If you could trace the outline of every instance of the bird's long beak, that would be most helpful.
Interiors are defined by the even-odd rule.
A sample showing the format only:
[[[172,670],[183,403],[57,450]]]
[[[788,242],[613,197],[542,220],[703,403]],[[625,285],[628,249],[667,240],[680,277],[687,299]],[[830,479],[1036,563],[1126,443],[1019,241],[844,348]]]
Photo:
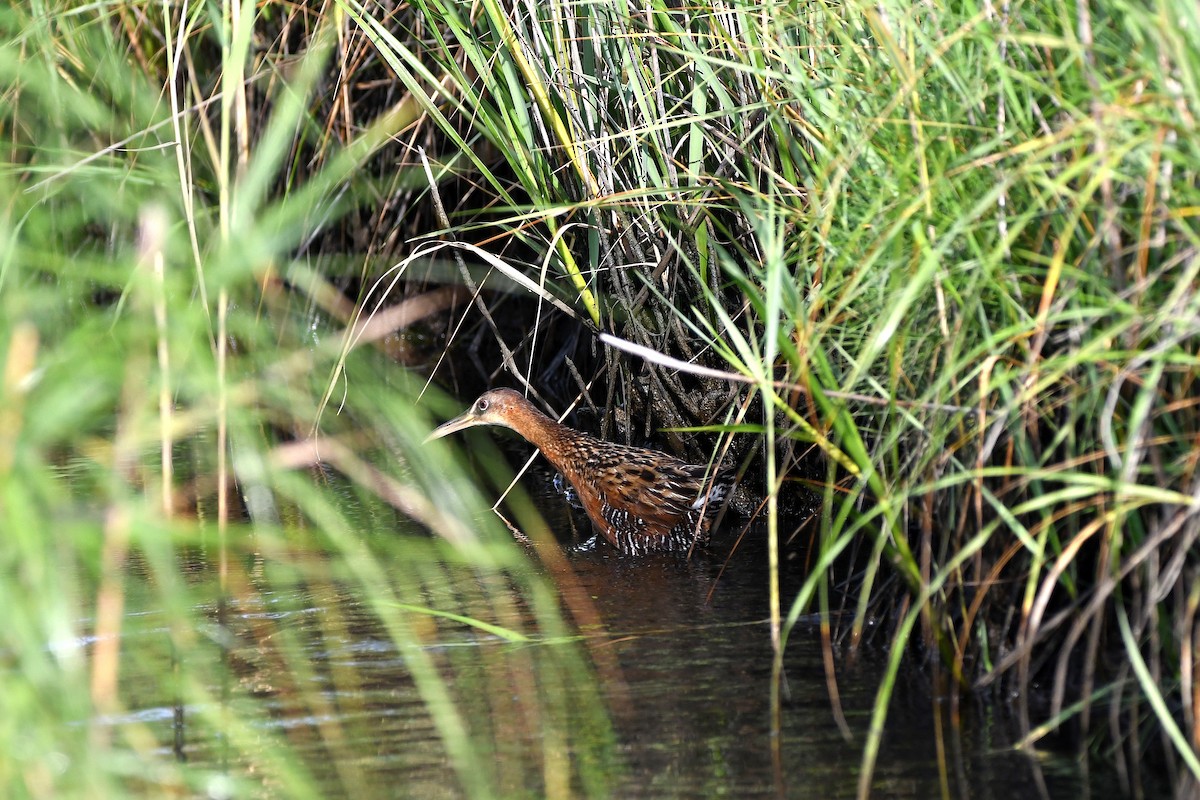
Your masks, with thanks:
[[[475,417],[469,409],[467,412],[446,422],[433,430],[425,439],[424,443],[443,437],[461,430],[481,424],[487,424]]]

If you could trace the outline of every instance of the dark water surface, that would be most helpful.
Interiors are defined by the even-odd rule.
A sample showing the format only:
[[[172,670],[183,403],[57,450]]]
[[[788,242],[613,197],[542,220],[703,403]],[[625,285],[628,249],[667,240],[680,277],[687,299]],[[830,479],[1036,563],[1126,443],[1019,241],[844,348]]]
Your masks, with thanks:
[[[852,738],[845,740],[831,711],[820,640],[812,626],[795,631],[785,653],[786,690],[779,737],[770,731],[771,650],[768,625],[766,559],[760,530],[726,562],[737,527],[717,532],[709,552],[693,557],[623,557],[601,544],[568,548],[569,591],[588,598],[595,617],[580,630],[587,658],[599,679],[592,699],[564,677],[588,671],[554,659],[553,650],[431,622],[428,653],[440,666],[466,722],[482,739],[498,743],[484,768],[499,795],[510,797],[578,796],[587,792],[618,798],[847,798],[856,796],[865,734],[881,671],[882,654],[866,654],[853,665],[839,664],[837,686]],[[219,776],[199,794],[245,796],[236,786],[253,786],[250,796],[293,797],[286,784],[254,785],[257,772],[278,770],[268,736],[256,751],[255,737],[266,732],[282,737],[302,757],[298,767],[328,788],[319,797],[462,797],[462,774],[452,773],[443,740],[405,659],[370,608],[336,580],[261,581],[258,591],[246,590],[273,562],[270,554],[246,555],[222,625],[213,613],[212,639],[229,683],[212,688],[214,702],[173,709],[168,688],[147,685],[143,705],[112,725],[144,724],[179,731],[188,763]],[[1005,709],[966,707],[962,727],[955,731],[944,711],[941,768],[932,700],[923,689],[900,685],[895,694],[873,783],[873,798],[1108,798],[1116,791],[1086,779],[1070,758],[1015,753]],[[423,590],[432,609],[448,598],[477,608],[479,618],[502,618],[495,600],[473,599],[470,574],[456,586]],[[230,736],[208,736],[196,722],[219,715],[226,704],[251,721]],[[131,596],[130,613],[143,618],[142,634],[129,624],[130,643],[160,634],[162,625]],[[609,708],[611,730],[584,713],[589,702]],[[556,528],[572,527],[560,501],[552,501]],[[418,569],[411,563],[391,565],[398,580]],[[783,596],[786,608],[798,580],[794,566]],[[381,536],[378,519],[364,520],[366,536]],[[533,696],[549,699],[550,712],[528,700]],[[211,570],[201,569],[193,580],[213,580]],[[312,561],[329,558],[314,547]],[[193,662],[187,673],[205,672]]]
[[[574,555],[573,562],[581,581],[589,588],[610,631],[629,634],[615,645],[630,703],[626,713],[616,715],[620,751],[630,771],[618,794],[623,797],[663,798],[750,797],[837,798],[856,796],[864,739],[882,667],[867,656],[855,667],[839,665],[838,692],[853,739],[845,741],[831,711],[819,636],[812,626],[795,631],[785,653],[786,690],[779,743],[770,734],[771,647],[769,638],[765,547],[750,545],[735,553],[717,578],[730,545],[728,532],[717,534],[708,554],[689,563],[673,558],[627,560],[605,549]],[[1001,709],[990,720],[975,714],[958,733],[951,729],[943,711],[946,760],[944,783],[939,772],[932,701],[927,692],[899,687],[888,718],[883,750],[875,770],[873,796],[885,798],[934,798],[944,796],[963,798],[1079,798],[1089,794],[1076,767],[1065,759],[1036,759],[1010,749]],[[1091,797],[1109,796],[1091,786]],[[785,603],[794,595],[785,588]]]

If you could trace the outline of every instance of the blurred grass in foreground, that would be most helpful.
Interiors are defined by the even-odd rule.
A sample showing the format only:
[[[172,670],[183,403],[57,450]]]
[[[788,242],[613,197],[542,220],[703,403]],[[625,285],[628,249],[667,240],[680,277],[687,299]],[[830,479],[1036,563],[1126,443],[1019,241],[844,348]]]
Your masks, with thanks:
[[[500,638],[565,640],[557,597],[528,564],[444,450],[420,446],[430,423],[414,402],[422,385],[369,347],[342,354],[343,336],[305,292],[329,291],[320,281],[286,282],[287,259],[304,238],[346,210],[327,195],[345,179],[355,155],[300,179],[288,166],[294,135],[312,126],[307,99],[328,61],[327,35],[313,31],[315,48],[293,61],[288,84],[249,78],[255,4],[221,16],[213,4],[179,7],[114,3],[85,7],[36,4],[0,9],[5,164],[0,173],[0,475],[0,602],[6,621],[0,628],[0,792],[6,797],[119,797],[184,792],[299,797],[392,795],[396,783],[362,757],[376,722],[351,710],[380,699],[363,685],[369,663],[330,656],[346,626],[371,629],[408,676],[384,697],[423,704],[429,730],[414,763],[439,778],[428,787],[446,796],[602,794],[611,773],[609,733],[591,669],[573,643],[511,648]],[[265,87],[272,102],[252,121],[246,93]],[[142,14],[154,16],[165,41],[135,31]],[[332,382],[339,395],[328,409],[319,405]]]

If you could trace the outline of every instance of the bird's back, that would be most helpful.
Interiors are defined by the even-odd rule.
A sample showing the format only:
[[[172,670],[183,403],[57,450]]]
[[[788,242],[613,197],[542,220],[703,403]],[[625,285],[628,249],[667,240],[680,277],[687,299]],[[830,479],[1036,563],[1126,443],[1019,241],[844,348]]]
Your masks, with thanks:
[[[689,464],[657,451],[616,444],[580,434],[572,442],[573,452],[561,461],[548,452],[548,457],[575,488],[584,507],[593,523],[609,542],[624,552],[639,553],[686,549],[707,537],[712,512],[717,509],[730,487],[728,474],[718,473],[715,481],[705,466]]]

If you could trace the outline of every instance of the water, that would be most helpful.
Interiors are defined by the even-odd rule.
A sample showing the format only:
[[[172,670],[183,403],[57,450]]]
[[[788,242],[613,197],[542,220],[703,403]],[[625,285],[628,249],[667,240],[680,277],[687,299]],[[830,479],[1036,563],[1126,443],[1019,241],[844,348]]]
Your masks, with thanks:
[[[142,653],[125,678],[147,681],[138,706],[106,724],[151,727],[165,743],[178,731],[188,766],[207,776],[200,793],[221,797],[243,785],[252,796],[293,797],[286,775],[317,782],[320,797],[460,797],[474,774],[488,791],[507,798],[594,795],[625,798],[855,798],[865,737],[881,671],[882,654],[865,652],[852,664],[838,663],[837,688],[851,739],[844,738],[832,711],[817,630],[801,625],[787,646],[780,732],[770,732],[771,653],[766,602],[767,576],[761,530],[733,551],[737,527],[715,532],[712,548],[690,560],[675,556],[627,558],[602,545],[585,546],[586,522],[569,515],[561,501],[551,498],[546,509],[567,545],[568,572],[558,572],[557,591],[572,627],[557,633],[533,622],[529,603],[514,592],[521,581],[439,564],[401,550],[390,557],[394,596],[502,626],[494,631],[420,612],[406,617],[413,648],[403,649],[381,620],[380,599],[363,600],[320,545],[270,542],[232,559],[229,602],[203,608],[209,626],[196,633],[211,644],[187,652],[182,672],[205,684],[203,694],[178,707],[175,691],[144,676],[160,674],[167,651],[144,647],[147,640],[165,640],[170,625],[152,611],[154,595],[131,594],[127,641]],[[961,727],[951,726],[942,705],[920,687],[901,685],[896,691],[873,781],[873,796],[889,798],[1103,798],[1117,795],[1104,785],[1090,785],[1070,759],[1041,754],[1036,758],[1011,750],[1012,728],[1005,708],[967,708]],[[421,658],[440,679],[483,758],[454,773],[440,725],[412,669]],[[187,573],[201,592],[216,596],[210,553],[197,557]],[[389,541],[373,515],[362,535]],[[786,565],[784,598],[798,579],[799,565]],[[943,715],[940,758],[934,713]],[[552,642],[575,637],[573,647]]]
[[[882,666],[868,653],[854,666],[838,665],[837,689],[853,739],[845,741],[831,711],[819,636],[813,627],[801,628],[789,641],[785,661],[786,689],[778,743],[770,733],[771,648],[767,623],[765,552],[761,546],[743,546],[720,571],[731,544],[728,532],[716,535],[708,556],[685,564],[676,559],[629,560],[602,549],[574,556],[573,563],[581,581],[593,596],[613,642],[629,703],[616,717],[621,753],[630,771],[619,792],[620,797],[664,798],[757,797],[835,798],[856,796],[864,740]],[[956,731],[943,719],[949,751],[944,781],[950,796],[965,798],[1081,797],[1084,793],[1079,774],[1065,759],[1039,761],[1010,749],[1002,714],[989,720],[969,719],[967,729]],[[873,784],[875,797],[927,798],[943,796],[935,739],[934,702],[925,692],[901,686],[893,703]]]

